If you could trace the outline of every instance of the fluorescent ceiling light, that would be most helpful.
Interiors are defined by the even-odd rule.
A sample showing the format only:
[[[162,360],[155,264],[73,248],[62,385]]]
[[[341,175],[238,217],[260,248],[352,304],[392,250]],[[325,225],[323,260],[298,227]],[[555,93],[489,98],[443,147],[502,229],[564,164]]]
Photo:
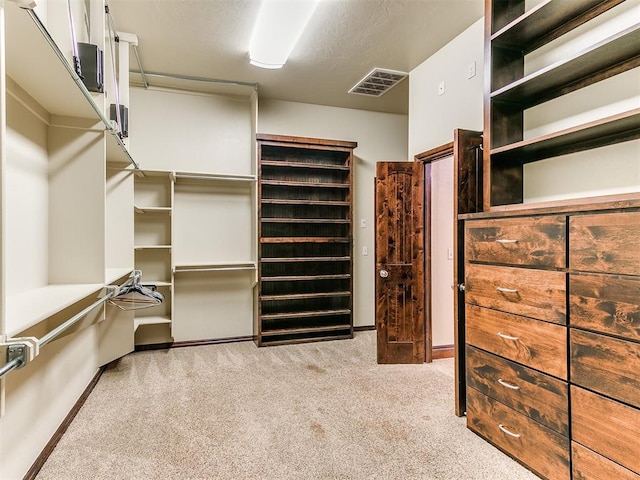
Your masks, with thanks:
[[[249,51],[250,63],[258,67],[274,69],[281,68],[285,63],[318,4],[318,0],[263,0],[253,32]]]

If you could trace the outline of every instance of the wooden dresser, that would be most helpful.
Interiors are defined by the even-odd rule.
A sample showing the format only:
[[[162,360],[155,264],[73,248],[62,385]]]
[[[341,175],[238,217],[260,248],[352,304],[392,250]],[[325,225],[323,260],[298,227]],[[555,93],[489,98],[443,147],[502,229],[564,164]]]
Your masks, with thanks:
[[[469,428],[545,479],[640,479],[640,201],[631,199],[605,203],[586,201],[583,205],[494,212],[467,215],[465,219],[466,379],[467,423]]]

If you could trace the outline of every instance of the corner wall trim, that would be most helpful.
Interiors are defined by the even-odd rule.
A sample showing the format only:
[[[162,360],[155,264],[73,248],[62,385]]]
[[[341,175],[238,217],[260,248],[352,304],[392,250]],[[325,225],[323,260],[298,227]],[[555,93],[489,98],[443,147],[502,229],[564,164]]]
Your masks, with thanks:
[[[434,346],[432,349],[432,359],[438,359],[453,358],[455,353],[454,345],[444,345],[440,346]]]
[[[108,366],[108,364],[99,368],[97,372],[62,422],[49,441],[40,453],[23,478],[23,480],[34,480],[61,439],[76,416],[97,384],[100,378]]]

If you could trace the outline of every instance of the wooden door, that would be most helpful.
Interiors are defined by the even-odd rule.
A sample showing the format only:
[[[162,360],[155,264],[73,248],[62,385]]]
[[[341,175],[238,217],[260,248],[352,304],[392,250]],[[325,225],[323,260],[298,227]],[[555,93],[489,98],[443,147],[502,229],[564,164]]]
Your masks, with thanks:
[[[377,363],[421,363],[425,362],[424,281],[424,249],[423,231],[424,225],[422,168],[418,162],[379,162],[376,166],[376,289]]]
[[[454,134],[454,191],[458,193],[454,197],[454,253],[454,282],[453,287],[457,293],[454,297],[454,313],[455,367],[455,412],[457,416],[462,416],[466,410],[466,379],[465,356],[465,297],[463,288],[464,276],[464,224],[457,216],[464,214],[482,211],[483,201],[482,160],[482,132],[455,129]]]

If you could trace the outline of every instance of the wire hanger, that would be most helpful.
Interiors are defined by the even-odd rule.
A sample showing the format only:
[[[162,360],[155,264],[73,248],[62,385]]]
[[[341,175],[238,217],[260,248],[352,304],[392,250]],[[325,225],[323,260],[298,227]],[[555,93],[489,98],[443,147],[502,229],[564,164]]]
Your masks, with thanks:
[[[118,292],[108,301],[112,304],[123,310],[135,310],[147,308],[162,304],[164,300],[164,295],[140,283],[140,279],[142,275],[142,270],[134,270],[129,279],[125,283],[118,287]]]

